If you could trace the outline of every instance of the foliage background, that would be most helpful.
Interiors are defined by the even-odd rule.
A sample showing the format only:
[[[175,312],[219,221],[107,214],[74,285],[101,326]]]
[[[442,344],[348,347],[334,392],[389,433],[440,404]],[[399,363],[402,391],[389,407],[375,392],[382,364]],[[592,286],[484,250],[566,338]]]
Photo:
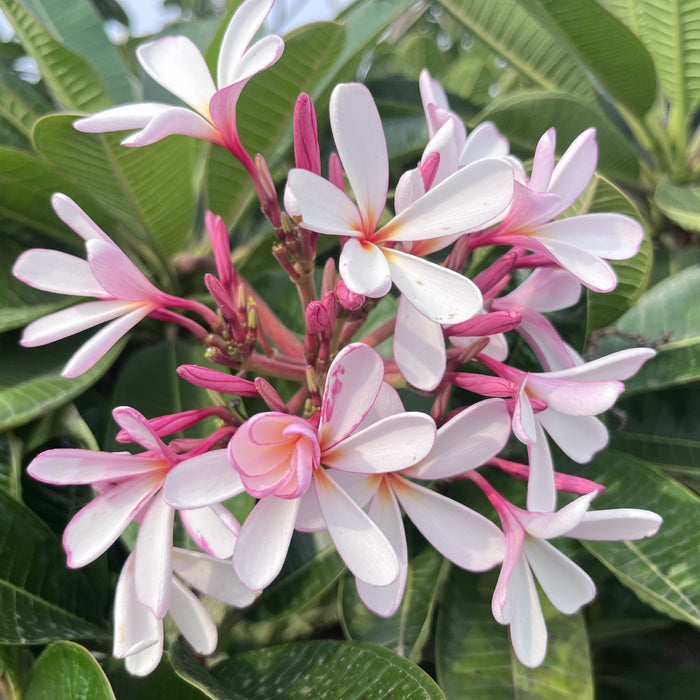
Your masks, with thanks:
[[[104,18],[124,19],[115,0],[0,0],[16,37],[0,45],[0,490],[0,696],[36,698],[270,698],[281,688],[285,697],[354,697],[499,698],[512,697],[691,698],[700,684],[700,391],[700,1],[696,0],[447,0],[431,3],[406,0],[357,0],[334,22],[318,22],[290,32],[281,62],[249,83],[238,106],[242,141],[250,152],[264,154],[280,186],[291,164],[292,113],[298,92],[309,92],[318,107],[322,153],[331,153],[326,101],[335,83],[359,78],[369,84],[386,127],[394,179],[417,159],[428,139],[416,84],[423,66],[444,83],[453,106],[471,126],[490,118],[509,139],[514,153],[527,161],[543,131],[555,125],[559,155],[582,129],[595,125],[600,149],[599,174],[574,212],[615,210],[641,218],[648,236],[638,257],[615,266],[621,283],[611,295],[588,294],[574,311],[553,318],[570,343],[589,357],[640,344],[657,346],[659,356],[634,379],[608,421],[613,445],[582,468],[557,455],[558,467],[603,482],[608,488],[595,505],[646,508],[662,514],[665,523],[657,537],[638,543],[560,543],[595,579],[600,595],[583,613],[568,617],[546,610],[551,639],[547,660],[538,670],[525,669],[512,655],[506,629],[492,621],[489,602],[497,574],[475,575],[453,568],[409,531],[412,556],[406,599],[395,616],[385,621],[364,610],[337,555],[321,535],[295,536],[289,560],[279,578],[249,610],[231,611],[209,604],[220,626],[219,651],[210,664],[200,664],[176,638],[158,670],[146,679],[130,678],[111,657],[110,603],[114,582],[129,546],[128,538],[85,570],[67,571],[59,535],[74,512],[91,497],[87,488],[51,488],[25,478],[24,467],[37,452],[53,447],[115,448],[111,408],[126,403],[151,416],[203,405],[206,395],[176,379],[175,366],[187,362],[204,363],[203,350],[162,325],[146,323],[87,374],[69,381],[58,374],[80,339],[30,351],[17,346],[22,325],[71,302],[29,288],[10,277],[12,262],[28,246],[78,251],[76,237],[53,215],[48,197],[58,190],[74,198],[164,290],[204,298],[200,272],[211,264],[202,224],[206,208],[224,217],[232,233],[236,263],[294,329],[301,326],[285,274],[272,263],[269,234],[244,171],[221,149],[176,136],[142,150],[121,148],[118,135],[82,135],[72,129],[74,116],[128,101],[173,99],[142,74],[132,52],[140,38],[115,47],[103,31]],[[163,32],[189,35],[214,62],[221,33],[237,3],[220,8],[205,0],[181,0],[183,18]],[[483,509],[475,488],[452,484],[450,495]],[[29,83],[22,68],[24,56],[34,59],[41,80]],[[369,321],[379,323],[396,310],[389,297]],[[250,502],[233,504],[243,516]],[[477,255],[470,271],[486,263]]]

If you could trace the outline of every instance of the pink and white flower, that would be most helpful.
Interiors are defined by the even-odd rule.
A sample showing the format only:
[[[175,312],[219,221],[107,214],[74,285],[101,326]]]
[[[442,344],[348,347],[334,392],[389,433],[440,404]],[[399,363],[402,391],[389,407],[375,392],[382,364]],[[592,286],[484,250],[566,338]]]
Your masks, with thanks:
[[[256,415],[238,429],[229,446],[230,474],[220,473],[218,468],[201,470],[184,463],[174,470],[165,488],[166,499],[174,506],[180,508],[199,507],[224,500],[235,493],[239,482],[260,499],[241,527],[234,556],[236,572],[245,584],[257,589],[265,587],[276,577],[282,567],[301,508],[313,508],[320,513],[338,551],[350,570],[360,579],[375,585],[385,585],[395,580],[399,573],[399,564],[393,546],[375,523],[325,470],[375,474],[404,469],[418,462],[430,451],[435,439],[435,426],[430,416],[419,413],[392,415],[366,426],[361,425],[378,400],[383,383],[384,361],[373,348],[356,342],[343,348],[332,363],[325,384],[321,412],[314,421],[274,411]]]
[[[147,449],[139,454],[99,452],[79,449],[55,449],[44,452],[37,456],[28,467],[28,473],[37,480],[57,485],[92,484],[100,495],[79,511],[64,530],[63,542],[69,568],[86,566],[107,550],[133,520],[141,523],[134,552],[135,589],[140,603],[148,608],[158,620],[162,619],[170,605],[170,583],[172,568],[172,544],[174,509],[163,500],[161,490],[172,468],[179,463],[188,464],[196,470],[228,466],[225,448],[189,458],[185,455],[177,455],[163,443],[143,416],[133,408],[121,407],[113,411],[114,419],[130,437]],[[182,521],[196,543],[216,558],[232,557],[240,524],[223,506],[215,505],[180,513]],[[239,479],[239,493],[244,489]]]
[[[393,282],[419,311],[432,320],[442,323],[456,323],[471,317],[481,309],[481,294],[472,282],[461,275],[423,259],[384,245],[388,243],[425,240],[476,230],[505,210],[511,200],[513,176],[510,167],[499,159],[484,159],[460,170],[418,199],[383,226],[379,224],[386,203],[389,170],[386,144],[377,108],[367,88],[360,84],[342,84],[333,89],[330,104],[330,119],[336,145],[356,199],[356,203],[337,187],[312,172],[295,168],[289,173],[288,185],[305,228],[319,233],[347,237],[339,261],[339,271],[349,291],[369,297],[382,297],[388,292]]]
[[[82,132],[97,133],[130,129],[140,129],[121,143],[131,146],[145,146],[173,134],[181,134],[214,142],[227,148],[248,167],[254,165],[240,143],[236,123],[236,104],[245,85],[253,76],[274,64],[280,57],[284,48],[284,41],[276,35],[269,35],[250,45],[275,0],[246,0],[233,15],[220,46],[217,69],[217,81],[215,85],[203,56],[191,40],[183,36],[169,36],[140,46],[137,50],[137,57],[145,71],[157,82],[185,102],[191,109],[159,103],[137,103],[112,108],[75,122],[75,127]]]

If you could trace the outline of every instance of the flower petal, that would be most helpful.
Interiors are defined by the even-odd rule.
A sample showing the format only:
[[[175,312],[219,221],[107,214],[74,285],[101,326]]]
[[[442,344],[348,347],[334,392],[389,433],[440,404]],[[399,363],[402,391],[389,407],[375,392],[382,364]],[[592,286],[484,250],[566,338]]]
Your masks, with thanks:
[[[139,46],[136,52],[139,61],[147,73],[157,82],[203,115],[208,115],[209,103],[216,89],[205,60],[197,47],[189,38],[182,36],[169,36]]]
[[[399,369],[404,377],[410,384],[419,389],[430,391],[436,388],[444,375],[446,360],[445,344],[441,326],[422,314],[402,295],[399,301],[393,344],[394,358]]]
[[[498,130],[496,126],[491,122],[483,122],[474,128],[467,137],[463,148],[459,158],[459,165],[467,165],[478,160],[485,158],[507,156],[510,149],[508,141]]]
[[[552,512],[556,504],[556,493],[553,462],[547,438],[538,420],[535,420],[535,432],[536,438],[534,442],[528,445],[528,451],[530,471],[528,480],[527,501],[527,510],[546,513]]]
[[[590,577],[577,565],[548,542],[538,538],[526,538],[524,545],[524,551],[532,570],[544,592],[555,607],[561,612],[568,614],[573,614],[595,597],[595,587]]]
[[[377,298],[385,296],[390,290],[392,281],[389,267],[385,255],[386,251],[366,241],[350,238],[344,245],[339,260],[339,269],[341,277],[349,290],[357,294]]]
[[[531,668],[539,666],[544,659],[546,653],[547,639],[547,631],[532,574],[524,556],[520,556],[517,561],[510,584],[509,593],[512,598],[511,604],[513,612],[510,627],[511,641],[516,655],[523,664]]]
[[[565,270],[553,268],[540,268],[532,273],[527,279],[508,295],[497,300],[497,307],[502,308],[526,307],[541,312],[548,312],[567,308],[576,304],[581,296],[581,286],[577,279]]]
[[[139,510],[152,496],[160,486],[161,478],[159,474],[137,477],[106,491],[80,510],[72,519],[64,531],[63,544],[67,554],[67,565],[72,568],[81,567],[91,562],[107,550],[123,531]]]
[[[217,629],[209,614],[196,596],[173,576],[170,600],[170,612],[177,627],[197,654],[209,655],[215,651],[218,639]]]
[[[254,44],[246,51],[241,60],[235,68],[235,71],[229,75],[230,83],[220,84],[221,88],[232,83],[246,83],[250,78],[274,64],[281,56],[284,50],[284,41],[279,37],[275,35],[269,35],[262,38]]]
[[[646,510],[626,508],[614,509],[587,512],[578,524],[566,532],[566,536],[584,540],[607,541],[634,540],[655,535],[662,523],[662,518],[655,513]]]
[[[54,293],[81,296],[105,297],[109,295],[95,278],[87,261],[72,255],[53,250],[31,249],[19,256],[12,269],[13,275],[25,283],[35,288]]]
[[[218,130],[206,119],[198,113],[183,107],[169,107],[156,115],[139,131],[123,139],[121,144],[125,146],[139,147],[152,144],[172,135],[184,135],[209,141],[223,145],[222,137]]]
[[[322,470],[317,470],[314,482],[319,503],[331,537],[340,555],[352,573],[357,577],[370,584],[381,586],[389,584],[396,580],[399,573],[399,563],[393,547],[378,527],[360,507]]]
[[[130,655],[125,658],[125,666],[128,673],[132,675],[141,677],[146,676],[156,669],[159,664],[162,657],[163,649],[163,642],[162,621],[158,619],[159,636],[157,643],[150,646],[135,654]]]
[[[109,237],[101,229],[74,201],[64,194],[56,193],[51,197],[51,203],[54,210],[62,221],[79,235],[86,241],[94,239],[103,240],[109,243],[113,243]]]
[[[423,479],[434,479],[449,478],[478,467],[498,453],[505,445],[510,434],[510,416],[505,402],[500,399],[489,399],[477,403],[457,414],[439,428],[434,446],[429,455],[414,466],[404,472],[406,476]]]
[[[387,417],[358,432],[354,433],[330,449],[323,452],[321,460],[324,465],[345,471],[367,474],[375,474],[400,470],[411,466],[428,454],[435,441],[435,425],[431,417],[426,414],[415,412],[407,412]]]
[[[638,372],[641,367],[656,354],[655,349],[642,347],[622,350],[575,367],[548,373],[548,377],[587,381],[626,380]]]
[[[571,144],[559,161],[553,171],[549,184],[548,191],[561,196],[561,211],[565,210],[575,201],[588,185],[595,171],[598,155],[598,150],[595,135],[595,129],[589,128],[580,134]]]
[[[503,560],[505,549],[504,536],[500,529],[485,517],[461,504],[435,492],[412,483],[396,475],[392,480],[394,491],[405,512],[427,540],[445,557],[462,568],[472,571],[483,571],[491,568]]]
[[[98,112],[90,116],[76,120],[73,125],[76,130],[86,133],[100,133],[132,129],[140,129],[144,127],[153,119],[162,113],[171,109],[171,105],[160,103],[151,103],[143,102],[123,105]]]
[[[475,316],[483,309],[483,301],[481,293],[478,288],[472,281],[460,274],[422,258],[395,250],[385,248],[381,249],[388,264],[391,279],[418,311],[437,323],[446,324],[456,324]],[[352,241],[348,241],[345,250]]]
[[[242,525],[233,559],[235,570],[241,581],[252,590],[261,590],[271,583],[278,574],[284,563],[291,539],[299,506],[299,499],[283,499],[271,496],[260,499]]]
[[[179,511],[181,519],[191,537],[199,547],[216,558],[225,559],[232,557],[237,538],[237,531],[221,518],[219,512],[213,507],[204,507],[202,508]],[[219,510],[228,512],[222,505]]]
[[[587,512],[591,502],[598,492],[594,491],[581,496],[560,509],[556,513],[550,512],[542,513],[519,510],[517,517],[524,528],[533,537],[549,539],[566,534],[582,520]]]
[[[385,206],[388,187],[389,165],[385,139],[380,117],[373,99],[368,89],[360,83],[347,83],[336,86],[331,95],[329,109],[330,122],[337,150],[356,200],[362,219],[363,229],[367,234],[374,233]]]
[[[158,619],[162,619],[168,611],[172,576],[171,556],[172,552],[174,511],[159,494],[151,501],[141,522],[135,549],[135,586],[139,601],[150,609]]]
[[[172,558],[173,570],[188,583],[207,595],[239,608],[248,606],[256,599],[259,593],[245,586],[236,575],[233,564],[230,560],[218,560],[200,552],[191,551],[178,548],[174,548]]]
[[[556,378],[551,378],[546,374],[540,374],[530,373],[525,382],[529,396],[544,400],[552,410],[574,416],[587,416],[599,414],[609,409],[615,402],[624,389],[622,382],[616,381],[573,381]]]
[[[180,509],[192,509],[219,503],[243,492],[244,488],[239,475],[228,460],[226,448],[209,452],[183,461],[168,473],[164,486],[164,499],[174,507]]]
[[[610,437],[606,427],[599,419],[592,416],[571,416],[549,409],[538,414],[538,421],[556,443],[570,458],[579,463],[588,463],[595,454],[606,446]]]

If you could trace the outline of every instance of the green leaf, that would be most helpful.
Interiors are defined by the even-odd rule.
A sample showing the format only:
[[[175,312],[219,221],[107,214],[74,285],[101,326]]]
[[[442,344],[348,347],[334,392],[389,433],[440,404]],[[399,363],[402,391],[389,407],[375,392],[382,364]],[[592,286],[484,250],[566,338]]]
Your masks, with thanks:
[[[235,700],[265,700],[283,696],[289,700],[318,696],[321,691],[326,697],[347,700],[377,700],[391,697],[432,700],[445,698],[439,687],[424,671],[411,662],[375,645],[325,640],[318,641],[295,642],[237,655],[215,666],[209,672],[201,667],[182,643],[176,644],[171,651],[171,660],[175,670],[210,697]]]
[[[646,509],[658,513],[664,521],[658,534],[643,540],[619,542],[601,542],[583,541],[583,545],[614,573],[617,578],[645,602],[668,616],[700,626],[700,534],[694,525],[700,520],[700,499],[673,479],[660,472],[649,463],[615,450],[607,450],[595,458],[593,462],[585,467],[585,476],[605,485],[606,490],[595,499],[594,509],[629,507]]]
[[[99,201],[101,205],[125,226],[130,234],[148,245],[156,245],[161,254],[168,255],[181,252],[190,238],[197,205],[196,167],[199,144],[196,139],[176,136],[146,147],[131,148],[118,145],[121,137],[114,134],[84,134],[73,129],[74,115],[51,115],[39,120],[34,131],[35,144],[40,153],[59,167],[60,171],[72,179]]]
[[[582,66],[571,49],[571,45],[552,22],[544,22],[543,11],[535,12],[531,3],[526,3],[516,0],[500,0],[496,3],[489,0],[441,0],[441,4],[469,31],[486,44],[533,85],[548,90],[564,90],[585,99],[592,99],[595,93]]]
[[[36,90],[0,64],[0,115],[25,136],[29,138],[36,119],[43,114],[50,111],[51,107],[39,94]]]
[[[36,62],[43,79],[58,101],[67,109],[95,111],[109,107],[112,103],[106,93],[105,88],[99,75],[91,66],[89,62],[54,39],[51,35],[29,11],[15,0],[0,0],[0,7],[26,51]]]
[[[576,96],[559,92],[531,91],[521,91],[496,101],[482,112],[479,121],[492,120],[510,141],[513,149],[521,151],[525,158],[531,158],[539,139],[553,125],[557,130],[557,153],[562,154],[570,144],[581,132],[590,127],[595,127],[599,152],[598,169],[600,173],[614,180],[637,185],[639,177],[639,164],[636,153],[625,136],[601,110],[593,104]]]
[[[688,230],[700,232],[700,185],[677,185],[670,182],[660,182],[654,194],[654,201],[659,208],[671,221]]]
[[[73,642],[59,641],[51,644],[43,651],[36,661],[32,669],[30,681],[24,696],[26,700],[114,700],[115,696],[101,667],[87,649]]]
[[[631,259],[611,262],[618,279],[617,285],[613,291],[604,294],[587,290],[587,338],[595,330],[611,324],[637,301],[648,285],[652,266],[652,248],[650,236],[646,232],[638,254]],[[622,191],[600,176],[596,175],[589,185],[569,211],[573,216],[589,213],[614,212],[626,215],[636,220],[640,219],[639,213],[632,202],[626,197]]]
[[[66,362],[84,340],[84,335],[77,339],[61,341],[60,347],[51,345],[39,348],[22,348],[18,346],[18,339],[15,333],[7,333],[0,336],[0,354],[3,358],[0,368],[0,430],[5,430],[28,422],[68,402],[94,383],[102,376],[117,358],[126,341],[122,339],[92,368],[77,378],[69,379],[61,377],[60,373]]]
[[[694,381],[700,378],[700,305],[692,302],[700,296],[700,266],[696,265],[685,269],[657,284],[644,293],[637,303],[618,320],[614,328],[620,337],[608,336],[601,341],[596,352],[599,356],[619,347],[619,340],[632,337],[636,344],[657,344],[657,356],[647,363],[636,376],[625,382],[628,391],[646,391]]]
[[[580,58],[595,75],[612,97],[636,114],[642,116],[650,109],[656,96],[656,76],[653,61],[643,44],[625,25],[608,12],[595,0],[568,0],[564,3],[557,0],[536,0],[544,6],[561,31],[576,48]]]
[[[58,40],[85,58],[102,79],[114,103],[131,102],[134,98],[125,64],[116,45],[110,41],[104,29],[103,22],[94,5],[88,0],[72,0],[68,2],[61,0],[23,0],[24,4],[32,11],[45,27]]]
[[[684,118],[688,116],[700,99],[700,73],[696,70],[700,59],[700,41],[696,29],[700,20],[700,5],[694,0],[674,0],[670,2],[663,0],[605,0],[606,7],[630,27],[641,39],[649,51],[654,61],[662,88],[672,104]]]
[[[474,574],[454,568],[451,572],[447,588],[439,610],[436,637],[436,667],[438,680],[446,695],[451,700],[474,698],[481,700],[503,700],[507,698],[522,698],[548,700],[552,698],[593,699],[592,669],[585,626],[582,613],[566,616],[556,611],[542,593],[540,598],[549,634],[547,655],[541,667],[532,669],[525,667],[517,660],[512,649],[507,627],[499,625],[494,619],[491,610],[491,599],[497,578],[497,572]]]
[[[429,546],[410,560],[405,592],[398,610],[390,617],[381,617],[369,611],[360,599],[351,577],[344,580],[340,594],[342,620],[347,636],[357,641],[377,643],[417,663],[423,658],[423,651],[431,632],[437,602],[447,577],[450,565],[440,554]]]
[[[69,570],[65,563],[65,554],[59,542],[46,525],[22,504],[0,490],[0,617],[0,642],[14,644],[40,644],[59,639],[106,638],[98,593],[92,587],[85,570]]]

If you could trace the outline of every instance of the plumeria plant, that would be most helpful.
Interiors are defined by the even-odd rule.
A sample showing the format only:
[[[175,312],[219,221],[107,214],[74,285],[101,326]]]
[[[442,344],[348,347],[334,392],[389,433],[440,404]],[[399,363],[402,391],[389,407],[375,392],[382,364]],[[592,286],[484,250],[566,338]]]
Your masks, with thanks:
[[[683,332],[687,363],[697,362],[697,304],[682,294],[686,325],[664,326],[684,311],[664,305],[656,333],[648,319],[665,293],[654,288],[635,306],[651,271],[651,235],[629,197],[640,196],[625,178],[626,194],[596,172],[614,160],[616,145],[596,117],[575,133],[553,120],[532,140],[464,107],[449,70],[441,77],[423,66],[408,80],[386,82],[387,42],[378,44],[375,63],[365,56],[389,27],[417,24],[411,40],[433,42],[419,27],[427,7],[394,0],[381,7],[359,0],[336,21],[307,25],[282,38],[263,26],[275,0],[233,2],[204,49],[175,29],[135,49],[146,87],[137,95],[121,57],[107,64],[65,49],[71,12],[58,11],[51,31],[18,0],[0,0],[3,9],[61,111],[33,120],[41,97],[15,76],[0,85],[0,114],[31,124],[31,150],[5,148],[1,154],[8,219],[9,301],[0,319],[4,349],[0,400],[3,520],[0,672],[9,697],[38,696],[57,686],[62,697],[333,697],[551,697],[533,689],[541,685],[575,697],[593,697],[592,657],[606,648],[597,638],[621,598],[642,633],[668,616],[698,625],[697,531],[698,497],[652,463],[664,463],[662,429],[648,455],[628,446],[658,408],[643,390],[698,378],[679,371],[667,343]],[[576,3],[605,13],[606,31],[628,38],[632,33],[592,0]],[[554,4],[543,1],[541,11],[576,35]],[[615,92],[605,81],[593,82],[612,111]],[[82,26],[97,22],[92,3],[81,0]],[[697,459],[699,440],[671,431]],[[638,408],[624,402],[627,387],[640,396]],[[73,692],[69,677],[79,677],[87,690]],[[446,4],[459,20],[467,7]],[[486,21],[473,7],[473,26]]]

